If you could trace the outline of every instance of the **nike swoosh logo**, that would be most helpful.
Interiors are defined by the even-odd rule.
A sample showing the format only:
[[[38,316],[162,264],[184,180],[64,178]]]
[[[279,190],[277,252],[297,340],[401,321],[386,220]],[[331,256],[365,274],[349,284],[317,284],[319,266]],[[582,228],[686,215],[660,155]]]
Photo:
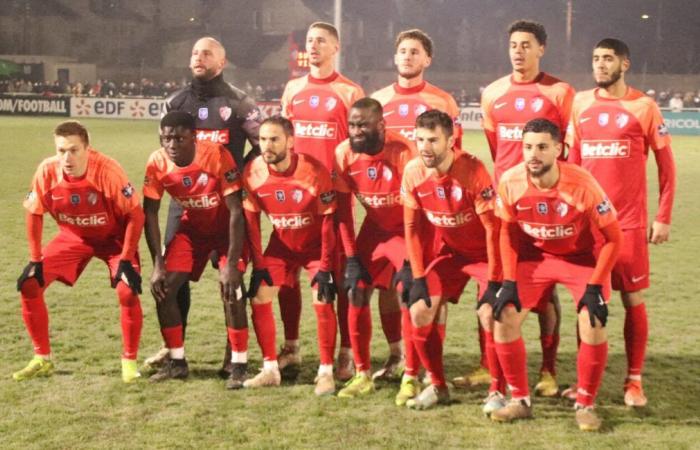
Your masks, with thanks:
[[[54,200],[60,200],[64,198],[63,196],[57,196],[51,195],[51,199]]]
[[[395,111],[393,110],[391,111],[384,112],[383,117],[386,117],[390,115],[395,113]]]
[[[581,118],[579,122],[582,123],[586,122],[592,118],[590,117],[584,117],[586,118]]]
[[[519,211],[529,210],[533,208],[530,206],[524,206],[516,205],[516,209]]]
[[[432,194],[432,192],[418,192],[418,196],[421,197],[421,198]]]
[[[353,176],[357,175],[363,172],[361,169],[360,171],[356,171],[348,172],[348,175]]]
[[[292,104],[295,105],[296,105],[300,104],[306,101],[305,99],[300,99],[302,100],[293,100]]]
[[[271,193],[257,193],[257,196],[261,198],[264,197],[266,197],[272,195]]]
[[[494,109],[499,109],[507,105],[507,102],[501,102],[503,103],[498,103],[494,105]]]
[[[643,276],[633,277],[632,277],[631,281],[634,283],[636,283],[646,278],[646,275],[641,275]]]

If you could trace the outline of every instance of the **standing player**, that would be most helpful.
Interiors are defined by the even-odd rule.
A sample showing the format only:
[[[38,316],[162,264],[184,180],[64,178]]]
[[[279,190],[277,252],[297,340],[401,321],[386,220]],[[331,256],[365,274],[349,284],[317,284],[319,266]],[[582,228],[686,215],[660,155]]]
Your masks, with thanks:
[[[220,42],[211,37],[205,37],[198,40],[193,47],[189,64],[192,74],[192,81],[188,86],[172,94],[166,101],[166,111],[184,111],[195,117],[197,140],[224,145],[232,155],[236,164],[240,169],[244,164],[244,150],[247,140],[252,146],[246,159],[258,155],[258,129],[263,116],[253,99],[249,97],[241,90],[223,80],[223,70],[227,62],[224,48]],[[170,242],[178,226],[182,210],[177,202],[170,202],[166,227],[165,240],[166,245]],[[190,299],[189,283],[184,283],[178,294],[178,303],[183,321],[183,329],[186,328]],[[163,363],[169,351],[165,347],[146,360],[146,364],[155,366]],[[227,347],[222,373],[230,374],[230,348]],[[245,315],[240,317],[242,327],[247,326]]]
[[[335,392],[333,361],[336,339],[337,320],[333,305],[336,289],[332,274],[335,245],[334,215],[336,207],[335,195],[329,173],[317,160],[293,151],[294,139],[292,122],[282,117],[272,117],[264,120],[260,130],[261,155],[247,166],[243,177],[246,195],[244,204],[253,264],[249,295],[252,299],[254,311],[265,308],[272,312],[271,302],[282,284],[299,283],[299,272],[303,267],[311,280],[316,315],[320,361],[315,389],[315,395],[328,395]],[[279,383],[280,372],[264,368],[260,374],[246,383],[249,388]],[[264,254],[262,250],[260,224],[261,210],[267,214],[274,227]],[[273,338],[268,345],[268,352],[274,353],[275,342]]]
[[[454,149],[453,122],[449,115],[440,111],[432,110],[419,115],[416,124],[416,141],[420,158],[416,158],[406,165],[402,182],[405,235],[413,278],[408,300],[411,318],[408,324],[422,363],[427,368],[432,385],[405,403],[409,408],[426,409],[449,401],[449,392],[445,381],[442,357],[446,314],[446,300],[457,302],[468,280],[473,277],[478,281],[481,298],[479,306],[494,298],[500,285],[501,271],[497,252],[498,242],[498,224],[493,212],[494,191],[490,176],[482,163],[476,157]],[[433,230],[440,245],[436,257],[427,264],[423,249],[424,236],[432,236]],[[503,407],[504,384],[496,382],[493,399],[488,399],[489,408]],[[490,337],[493,323],[489,306],[485,305],[480,312],[484,326]],[[495,361],[494,345],[489,345],[489,360]],[[496,381],[503,377],[493,374]],[[496,371],[498,366],[490,364]]]
[[[318,160],[330,173],[333,169],[334,156],[337,145],[348,137],[347,115],[351,105],[364,96],[362,88],[337,72],[335,68],[335,59],[340,47],[339,36],[336,28],[330,24],[322,22],[315,22],[310,25],[306,37],[306,50],[309,56],[310,71],[308,75],[289,81],[285,88],[282,99],[282,114],[291,120],[294,126],[295,146],[294,151],[306,154]],[[279,301],[285,332],[285,344],[280,353],[280,368],[300,362],[298,338],[301,309],[301,295],[299,284],[289,287],[283,287],[280,291]],[[339,292],[338,312],[341,341],[337,367],[337,375],[340,380],[347,380],[353,375],[347,319],[347,295],[343,292]]]
[[[455,147],[461,148],[462,130],[458,123],[459,109],[453,97],[448,93],[424,80],[425,70],[431,65],[433,54],[433,41],[424,31],[417,29],[402,31],[396,36],[394,62],[397,69],[397,81],[373,93],[371,97],[378,100],[383,106],[385,123],[388,130],[397,131],[412,142],[415,142],[415,128],[416,118],[425,111],[435,109],[445,112],[452,118],[455,124]],[[390,289],[380,290],[379,299],[380,314],[385,335],[389,344],[392,355],[382,369],[374,375],[383,378],[391,378],[400,367],[391,363],[396,359],[394,355],[396,349],[400,350],[400,340],[403,334],[405,350],[406,365],[418,368],[419,360],[409,334],[394,332],[400,329],[399,320],[410,321],[407,308],[400,309],[393,285]],[[403,315],[399,317],[399,310]]]
[[[641,407],[648,403],[642,388],[641,378],[648,335],[647,315],[642,290],[649,286],[649,262],[647,241],[658,245],[668,240],[675,187],[675,168],[669,136],[659,109],[652,99],[627,85],[625,81],[625,73],[630,66],[629,49],[623,41],[608,38],[599,42],[593,52],[593,75],[598,88],[579,93],[574,102],[570,132],[567,136],[570,143],[570,160],[591,172],[604,189],[617,209],[624,240],[624,245],[619,259],[612,272],[612,288],[620,291],[625,310],[624,334],[628,365],[624,399],[626,405]],[[658,169],[660,190],[658,211],[647,238],[647,201],[646,164],[649,146],[653,150]]]
[[[563,150],[557,125],[546,119],[534,119],[523,127],[523,162],[505,172],[498,187],[497,213],[503,222],[500,233],[500,247],[505,280],[493,303],[496,351],[512,395],[510,403],[490,414],[492,420],[502,422],[532,417],[532,409],[529,394],[525,345],[521,335],[522,324],[528,312],[547,299],[542,294],[556,283],[566,285],[577,303],[578,325],[581,341],[577,358],[578,388],[575,407],[577,424],[582,431],[598,430],[601,423],[594,410],[595,399],[607,362],[608,347],[606,330],[607,310],[606,302],[610,293],[609,277],[621,245],[621,233],[614,209],[595,179],[586,171],[574,165],[557,160]],[[594,255],[595,235],[600,232],[605,240],[596,259]]]
[[[483,126],[494,163],[496,184],[504,172],[522,161],[522,137],[524,124],[535,118],[545,118],[557,125],[560,130],[565,130],[570,114],[574,91],[568,84],[540,71],[540,60],[544,54],[547,37],[544,27],[538,23],[522,20],[512,23],[508,29],[509,39],[509,55],[513,70],[511,74],[493,82],[483,92],[481,101],[483,116]],[[538,310],[540,322],[540,341],[543,355],[539,381],[535,388],[537,395],[554,396],[559,392],[556,380],[556,358],[559,340],[560,309],[556,290],[544,293],[551,301],[542,305],[542,309]]]
[[[151,281],[151,290],[155,298],[161,333],[169,351],[168,361],[150,380],[185,379],[188,375],[188,366],[185,358],[183,320],[176,296],[181,286],[190,280],[198,281],[206,265],[210,252],[216,251],[218,256],[219,278],[229,340],[232,350],[232,371],[226,387],[230,389],[241,388],[246,373],[248,328],[236,325],[241,322],[240,315],[245,313],[245,300],[241,291],[241,274],[238,266],[244,238],[244,225],[240,196],[240,175],[230,154],[219,144],[195,141],[195,118],[183,111],[171,111],[163,117],[160,124],[160,138],[162,147],[151,155],[147,163],[144,184],[144,208],[146,212],[146,238],[154,265]],[[162,253],[158,215],[161,199],[165,190],[184,209],[177,231]]]
[[[381,106],[378,101],[370,98],[363,98],[354,103],[348,116],[349,139],[341,143],[336,150],[336,166],[333,173],[338,193],[339,227],[347,260],[345,272],[345,288],[349,290],[350,301],[348,318],[350,335],[357,373],[348,385],[338,393],[338,397],[354,397],[367,394],[374,390],[373,380],[370,376],[370,344],[372,333],[371,315],[369,303],[374,287],[380,288],[380,299],[390,293],[397,302],[394,289],[388,291],[394,276],[409,275],[409,268],[403,266],[406,258],[400,192],[401,179],[405,164],[416,155],[412,144],[398,133],[386,131]],[[352,193],[366,209],[366,216],[358,235],[355,239],[352,205]],[[401,361],[400,341],[392,344],[392,354],[385,365],[383,374],[393,374]],[[400,337],[401,333],[400,314],[394,333]],[[415,388],[415,374],[409,383]],[[359,249],[355,241],[362,243]],[[385,314],[381,318],[385,322]]]
[[[52,375],[54,367],[51,357],[48,326],[48,313],[44,300],[44,291],[53,281],[58,280],[70,286],[74,284],[92,257],[97,257],[106,263],[109,269],[111,284],[116,290],[120,306],[123,347],[122,360],[122,380],[128,384],[140,377],[136,363],[143,318],[138,295],[141,291],[140,265],[137,250],[144,222],[144,214],[133,188],[120,165],[115,161],[90,147],[87,130],[78,122],[70,121],[59,124],[54,130],[55,156],[45,159],[38,167],[25,202],[30,261],[17,281],[17,288],[21,293],[22,316],[34,346],[35,356],[25,368],[13,374],[15,380],[20,381],[36,377],[47,377]],[[43,215],[46,211],[54,217],[59,227],[59,233],[42,249]]]

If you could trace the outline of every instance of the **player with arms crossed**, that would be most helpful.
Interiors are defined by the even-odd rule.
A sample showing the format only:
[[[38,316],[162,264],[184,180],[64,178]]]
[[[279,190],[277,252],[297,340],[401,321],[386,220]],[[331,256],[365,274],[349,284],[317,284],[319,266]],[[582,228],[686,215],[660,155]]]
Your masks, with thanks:
[[[648,242],[659,244],[668,241],[675,188],[675,167],[671,146],[671,140],[659,109],[653,100],[637,90],[627,86],[624,75],[630,66],[630,53],[626,44],[620,40],[608,38],[599,42],[593,51],[593,75],[598,88],[576,94],[568,138],[570,142],[570,161],[590,171],[608,194],[617,211],[624,238],[620,257],[612,271],[612,288],[619,291],[625,308],[624,336],[628,367],[624,388],[624,401],[627,406],[641,407],[646,405],[647,399],[643,392],[641,379],[648,336],[648,321],[642,290],[649,286],[649,267]],[[647,236],[647,199],[646,166],[650,146],[657,164],[660,190],[658,212]]]
[[[407,286],[410,282],[410,267],[404,264],[406,258],[400,192],[401,179],[406,163],[416,155],[412,144],[396,132],[386,131],[380,103],[372,98],[363,98],[354,103],[350,111],[348,122],[350,137],[339,145],[336,151],[336,166],[333,173],[338,193],[338,214],[339,229],[347,260],[345,271],[345,289],[350,290],[349,327],[357,374],[338,394],[339,397],[354,397],[367,394],[374,390],[373,380],[370,376],[370,345],[372,334],[372,322],[369,302],[374,288],[380,288],[380,299],[388,294],[396,296],[395,289],[390,289],[393,277],[398,277]],[[400,340],[392,342],[392,354],[380,374],[393,374],[401,362]],[[355,238],[352,194],[365,207],[366,215],[358,236]],[[401,337],[401,322],[399,317],[393,334]],[[384,324],[386,313],[380,316]]]
[[[610,272],[619,253],[622,238],[615,211],[599,185],[588,172],[575,165],[557,160],[562,151],[561,136],[557,125],[546,119],[534,119],[523,127],[523,162],[505,172],[498,187],[497,214],[502,220],[500,235],[500,248],[504,274],[503,284],[492,304],[495,323],[496,352],[511,392],[511,399],[508,405],[491,413],[491,420],[502,422],[532,417],[528,383],[525,346],[521,333],[522,324],[530,310],[547,299],[541,295],[557,282],[567,286],[577,304],[577,321],[581,339],[577,361],[578,388],[575,406],[577,424],[581,430],[591,431],[600,429],[601,421],[594,411],[594,403],[607,362],[608,347],[606,328],[610,287]],[[595,257],[595,236],[601,232],[604,243]]]
[[[336,146],[348,137],[347,117],[351,104],[365,96],[362,88],[336,71],[335,59],[340,47],[338,31],[333,25],[323,22],[315,22],[309,26],[306,38],[306,50],[309,56],[310,74],[291,80],[286,85],[281,102],[283,116],[291,120],[294,126],[295,152],[307,154],[320,162],[328,171],[332,173]],[[280,306],[285,333],[285,343],[280,353],[280,369],[301,363],[299,348],[299,325],[301,310],[301,295],[299,284],[289,287],[285,286],[281,287],[279,296]],[[339,380],[344,381],[353,376],[351,349],[347,323],[348,301],[346,293],[341,291],[338,295],[338,317],[341,340],[336,373]]]
[[[556,124],[561,131],[566,129],[575,92],[568,84],[540,70],[540,59],[544,56],[547,38],[546,29],[539,23],[519,19],[509,26],[509,55],[512,66],[512,73],[493,82],[483,92],[481,101],[483,116],[483,126],[494,163],[494,175],[497,183],[504,172],[522,161],[522,137],[524,124],[533,119],[545,118]],[[557,295],[554,289],[543,294],[552,301],[541,305],[541,310],[537,310],[540,323],[540,339],[542,351],[542,362],[539,381],[535,388],[536,394],[549,397],[557,395],[558,389],[556,378],[556,358],[559,341],[560,309]]]
[[[245,315],[245,299],[242,292],[239,263],[244,237],[244,223],[239,192],[241,188],[240,175],[233,159],[222,145],[195,141],[195,119],[184,111],[171,111],[161,119],[160,130],[161,148],[152,153],[147,164],[143,191],[146,216],[145,235],[154,265],[151,281],[151,291],[154,295],[162,337],[169,350],[169,358],[160,370],[151,377],[152,381],[187,378],[189,372],[185,354],[182,316],[177,300],[177,292],[183,284],[189,281],[198,281],[207,263],[209,253],[216,250],[218,257],[220,290],[225,312],[225,321],[232,352],[232,371],[226,385],[228,389],[241,388],[247,367],[248,328],[239,326],[241,315]],[[183,215],[173,238],[162,252],[158,213],[164,190],[183,208]]]
[[[107,264],[112,287],[116,289],[119,302],[123,350],[121,363],[123,381],[128,384],[139,378],[136,361],[143,320],[142,311],[138,295],[141,291],[140,265],[137,250],[144,222],[144,214],[133,188],[120,165],[115,161],[90,147],[88,133],[84,126],[77,122],[70,121],[59,124],[54,130],[55,156],[45,159],[38,167],[25,202],[30,261],[17,281],[17,288],[21,293],[22,316],[34,346],[35,356],[25,368],[13,374],[13,378],[18,381],[52,375],[54,367],[51,357],[48,324],[48,313],[44,299],[44,291],[55,279],[72,287],[91,259],[96,256]],[[42,249],[43,213],[52,214],[58,225],[59,233]]]
[[[453,148],[453,122],[449,115],[436,109],[420,114],[416,123],[416,140],[419,156],[406,165],[402,182],[405,236],[413,278],[408,298],[411,320],[408,324],[421,361],[428,371],[432,384],[405,404],[410,408],[425,409],[449,402],[449,393],[445,380],[442,356],[445,333],[446,304],[448,300],[456,303],[470,278],[475,278],[479,284],[479,311],[484,327],[490,337],[493,321],[489,305],[500,286],[501,272],[498,256],[498,222],[493,213],[493,201],[495,194],[490,176],[483,164],[476,157]],[[441,245],[432,261],[427,261],[423,249],[425,237],[434,233]],[[494,398],[486,399],[490,409],[501,407],[505,385],[501,383],[493,388]],[[488,358],[495,362],[494,346],[487,346],[492,355]],[[499,374],[494,373],[494,380],[503,380]],[[499,366],[489,364],[495,371]]]
[[[293,123],[284,117],[275,116],[264,120],[260,130],[261,155],[246,167],[243,178],[245,189],[244,207],[253,264],[249,295],[252,299],[254,311],[266,308],[272,312],[271,302],[281,285],[299,284],[299,272],[303,267],[311,281],[314,309],[316,313],[320,364],[316,378],[315,395],[334,394],[333,360],[336,342],[337,320],[333,305],[336,289],[332,274],[335,245],[334,215],[336,208],[335,195],[329,173],[318,161],[306,155],[294,151]],[[246,383],[247,388],[279,384],[280,376],[278,367],[264,367],[260,374]],[[260,224],[261,212],[265,212],[272,223],[273,231],[263,254]],[[267,346],[269,352],[274,353],[275,343],[273,339]]]

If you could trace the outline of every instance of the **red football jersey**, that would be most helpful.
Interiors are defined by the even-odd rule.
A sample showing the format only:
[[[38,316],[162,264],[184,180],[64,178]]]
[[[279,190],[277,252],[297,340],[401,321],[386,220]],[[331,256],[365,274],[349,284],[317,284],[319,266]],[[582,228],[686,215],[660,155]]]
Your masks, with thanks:
[[[283,173],[274,171],[260,156],[246,166],[243,178],[245,193],[243,208],[253,212],[265,211],[273,226],[273,232],[280,241],[294,252],[305,252],[321,246],[321,238],[322,216],[334,213],[336,208],[335,193],[329,172],[316,160],[303,154],[293,154],[291,166]]]
[[[240,174],[230,153],[223,145],[200,141],[196,143],[195,157],[192,163],[185,167],[179,167],[169,159],[166,151],[162,148],[152,153],[147,163],[143,192],[144,196],[156,200],[161,199],[165,190],[184,209],[181,221],[181,227],[197,234],[208,236],[228,236],[229,224],[229,211],[223,200],[224,197],[241,189]]]
[[[295,148],[296,152],[310,155],[322,163],[328,171],[332,171],[335,151],[337,145],[348,137],[348,113],[352,104],[364,96],[362,88],[335,71],[330,77],[323,79],[317,79],[309,75],[291,80],[287,84],[281,100],[282,114],[293,122],[294,126]]]
[[[86,175],[80,179],[69,181],[61,169],[59,159],[55,156],[45,159],[39,166],[33,178],[31,190],[24,202],[24,207],[32,214],[41,215],[47,212],[53,216],[61,231],[68,232],[94,245],[112,241],[123,242],[127,216],[133,209],[140,208],[138,196],[121,166],[114,160],[89,147]]]
[[[387,130],[383,150],[375,155],[370,155],[353,152],[348,140],[343,141],[336,150],[336,166],[333,174],[336,184],[336,189],[340,192],[353,193],[366,210],[365,221],[378,229],[402,233],[403,229],[403,216],[400,195],[401,181],[406,164],[417,155],[409,141],[397,133]]]
[[[384,112],[384,118],[388,129],[398,132],[411,141],[415,142],[415,128],[416,118],[425,111],[435,109],[445,112],[455,121],[455,135],[457,146],[461,148],[461,127],[458,122],[460,111],[452,95],[423,80],[421,84],[411,88],[403,88],[396,83],[374,92],[371,96],[382,104]]]
[[[614,99],[600,97],[597,89],[581,92],[575,98],[567,140],[570,146],[569,161],[580,165],[592,173],[607,194],[617,210],[621,229],[645,228],[647,221],[647,198],[646,165],[649,146],[655,151],[670,151],[671,140],[659,109],[653,99],[630,87],[624,98]],[[670,223],[672,200],[660,205],[660,221]]]
[[[482,162],[471,154],[461,151],[455,151],[455,159],[447,174],[439,175],[435,169],[427,168],[419,157],[414,159],[407,164],[402,181],[402,190],[403,202],[406,207],[423,210],[427,221],[434,226],[436,237],[440,239],[452,249],[470,259],[486,259],[486,236],[484,227],[478,215],[495,208],[493,202],[495,194],[491,178]]]
[[[563,136],[567,126],[575,92],[571,86],[545,73],[540,73],[536,79],[530,82],[518,83],[513,80],[511,75],[503,77],[487,86],[482,95],[481,102],[483,117],[482,125],[488,137],[494,162],[494,173],[497,182],[505,171],[522,161],[522,134],[524,125],[532,119],[545,118],[558,125]]]
[[[560,178],[554,188],[539,191],[529,180],[525,163],[521,163],[505,172],[499,184],[496,213],[504,222],[517,222],[523,234],[520,240],[519,261],[540,259],[543,252],[560,256],[574,257],[581,256],[592,256],[594,245],[594,229],[601,229],[616,221],[616,212],[600,186],[589,172],[575,165],[559,161]]]

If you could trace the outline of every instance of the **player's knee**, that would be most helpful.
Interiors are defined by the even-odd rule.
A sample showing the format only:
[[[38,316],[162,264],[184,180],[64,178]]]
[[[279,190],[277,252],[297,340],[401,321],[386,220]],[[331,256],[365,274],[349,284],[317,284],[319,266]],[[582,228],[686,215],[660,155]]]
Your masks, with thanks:
[[[260,294],[256,294],[251,301],[252,304],[257,305],[264,305],[272,302],[272,298],[269,296],[261,296]]]
[[[477,315],[481,324],[485,329],[489,331],[492,329],[493,319],[493,312],[492,307],[488,304],[483,304],[477,311]]]
[[[116,290],[120,305],[126,307],[136,306],[140,302],[138,295],[133,293],[130,287],[126,285],[123,281],[117,282]]]
[[[23,298],[30,299],[35,298],[39,296],[43,293],[44,288],[40,286],[36,278],[28,278],[22,283],[21,288],[21,294]]]
[[[621,292],[621,297],[623,304],[626,309],[640,305],[644,303],[644,299],[641,291],[627,292]]]

